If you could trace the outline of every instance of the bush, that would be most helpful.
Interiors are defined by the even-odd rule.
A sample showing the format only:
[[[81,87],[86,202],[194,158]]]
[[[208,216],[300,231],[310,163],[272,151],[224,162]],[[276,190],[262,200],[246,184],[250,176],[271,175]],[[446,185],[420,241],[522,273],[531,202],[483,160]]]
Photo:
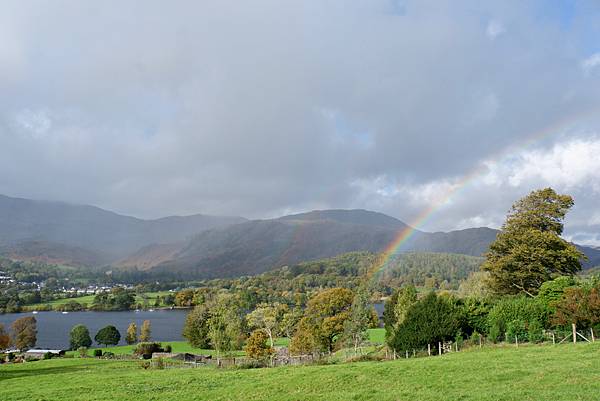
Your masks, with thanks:
[[[532,343],[539,343],[543,341],[544,340],[543,329],[541,324],[536,320],[534,321],[529,323],[528,330],[527,328],[528,341]]]
[[[46,352],[45,354],[44,352],[43,359],[46,360],[52,359],[53,355],[51,352]]]
[[[140,342],[133,351],[134,355],[142,356],[145,359],[150,359],[153,353],[158,352],[165,352],[160,343],[156,342]]]
[[[104,352],[103,357],[109,359],[114,358],[115,354],[112,352]]]
[[[494,343],[497,343],[500,339],[500,334],[501,332],[499,327],[497,324],[493,324],[489,329],[488,332],[488,336],[490,340]]]
[[[80,346],[77,350],[78,353],[81,358],[84,358],[88,356],[88,348],[83,346],[81,348]]]
[[[527,336],[527,332],[526,323],[521,320],[516,319],[512,321],[507,324],[506,339],[507,342],[515,342],[515,338],[516,339],[522,342],[526,341]]]
[[[471,335],[469,341],[470,339],[471,344],[475,345],[479,344],[481,338],[481,334],[476,331],[474,331]]]
[[[392,338],[392,346],[397,352],[407,350],[424,347],[428,344],[434,344],[441,341],[453,340],[454,339],[464,320],[460,308],[455,305],[452,300],[444,296],[438,296],[432,292],[422,299],[410,306],[407,310],[405,320],[397,328]]]
[[[499,333],[504,333],[508,331],[508,323],[515,321],[520,321],[526,324],[537,320],[544,328],[547,324],[549,311],[543,303],[536,299],[520,296],[518,297],[507,297],[499,301],[490,311],[488,315],[488,327],[490,328],[495,325],[499,328]],[[513,336],[511,341],[515,341]]]
[[[94,349],[93,354],[94,357],[101,357],[102,355],[103,354],[101,349]]]
[[[173,352],[172,351],[172,346],[169,344],[167,344],[164,348],[164,352],[169,353]]]

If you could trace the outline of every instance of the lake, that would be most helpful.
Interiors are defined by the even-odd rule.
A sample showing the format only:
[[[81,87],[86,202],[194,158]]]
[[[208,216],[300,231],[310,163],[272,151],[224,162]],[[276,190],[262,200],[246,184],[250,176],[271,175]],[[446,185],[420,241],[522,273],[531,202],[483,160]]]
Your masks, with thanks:
[[[72,327],[77,324],[82,324],[88,327],[92,340],[99,329],[107,325],[115,325],[121,334],[121,344],[125,344],[124,339],[128,325],[134,321],[138,327],[138,334],[144,320],[151,320],[152,340],[163,341],[183,341],[181,334],[188,310],[176,310],[134,311],[110,312],[70,312],[66,314],[55,312],[21,313],[0,315],[0,322],[8,330],[13,321],[19,318],[27,316],[36,316],[38,333],[36,348],[69,348],[69,333]]]

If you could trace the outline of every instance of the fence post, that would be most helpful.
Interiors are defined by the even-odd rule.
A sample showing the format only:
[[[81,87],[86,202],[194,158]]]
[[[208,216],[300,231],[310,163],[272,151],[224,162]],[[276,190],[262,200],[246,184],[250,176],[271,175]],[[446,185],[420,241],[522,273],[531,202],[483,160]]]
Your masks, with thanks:
[[[515,340],[516,346],[518,349],[518,337],[519,336],[515,335]]]
[[[479,348],[482,348],[482,335],[479,335]]]
[[[552,332],[552,339],[553,345],[557,344],[555,342],[555,334],[556,333]]]
[[[416,355],[416,352],[414,348],[413,350],[413,357],[417,356]]]
[[[591,338],[592,342],[595,342],[595,340],[593,328],[590,328]]]
[[[442,347],[441,342],[438,342],[438,351],[439,351],[438,355],[442,355]]]
[[[428,356],[431,356],[431,347],[429,343],[428,344]]]
[[[577,340],[576,336],[577,334],[576,330],[576,326],[575,323],[572,323],[572,332],[573,338],[573,342],[575,345]]]

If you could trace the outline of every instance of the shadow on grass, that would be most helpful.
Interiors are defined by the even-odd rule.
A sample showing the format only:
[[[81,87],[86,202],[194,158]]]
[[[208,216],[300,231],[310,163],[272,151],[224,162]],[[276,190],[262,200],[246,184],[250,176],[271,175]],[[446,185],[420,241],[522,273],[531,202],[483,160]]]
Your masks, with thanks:
[[[18,368],[10,369],[2,369],[0,366],[0,382],[5,380],[14,379],[32,376],[38,377],[46,375],[50,375],[71,373],[87,369],[94,364],[81,364],[69,366],[55,366],[41,367],[40,365],[29,368],[27,365],[40,362],[27,362],[29,363],[19,364]]]

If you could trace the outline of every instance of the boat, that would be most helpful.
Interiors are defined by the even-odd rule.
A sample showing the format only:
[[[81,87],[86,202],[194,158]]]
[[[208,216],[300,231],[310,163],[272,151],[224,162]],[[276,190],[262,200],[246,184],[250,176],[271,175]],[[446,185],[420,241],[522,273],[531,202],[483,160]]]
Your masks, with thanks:
[[[32,314],[38,314],[38,311],[32,311]]]
[[[151,312],[154,312],[154,309],[150,309],[147,311]]]
[[[63,311],[62,314],[67,314],[70,312],[66,311]]]

